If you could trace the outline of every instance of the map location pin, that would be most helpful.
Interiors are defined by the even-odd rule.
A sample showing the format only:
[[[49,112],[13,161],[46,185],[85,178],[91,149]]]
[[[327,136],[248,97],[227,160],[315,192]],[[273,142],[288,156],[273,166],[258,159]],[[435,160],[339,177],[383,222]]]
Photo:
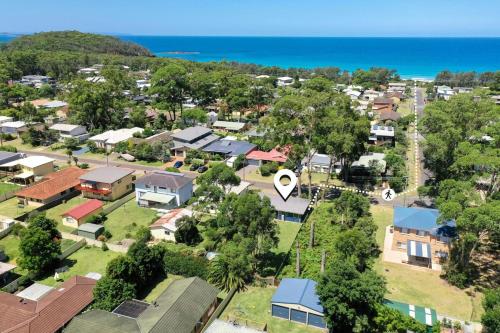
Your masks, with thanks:
[[[292,170],[286,169],[282,169],[277,172],[274,178],[274,185],[276,189],[283,199],[286,201],[294,189],[297,183],[297,178],[295,174]],[[290,183],[287,185],[283,185],[280,180],[284,177],[288,177],[290,179]]]

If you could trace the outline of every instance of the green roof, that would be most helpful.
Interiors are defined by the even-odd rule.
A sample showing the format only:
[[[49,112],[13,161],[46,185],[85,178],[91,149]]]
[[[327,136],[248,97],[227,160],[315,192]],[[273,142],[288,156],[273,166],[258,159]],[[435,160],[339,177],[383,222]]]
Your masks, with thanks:
[[[193,277],[172,282],[167,288],[156,300],[153,305],[147,308],[137,319],[142,332],[155,333],[191,333],[197,323],[217,297],[219,290],[198,277]]]
[[[405,303],[395,301],[391,300],[385,299],[384,304],[389,307],[397,310],[404,314],[409,316],[415,319],[419,322],[428,326],[432,326],[437,320],[437,314],[435,310],[431,308],[425,308],[420,306],[412,305]]]
[[[94,333],[98,332],[117,333],[142,333],[135,319],[117,315],[113,313],[101,310],[92,310],[73,318],[69,325],[64,329],[64,333]]]
[[[191,333],[196,325],[217,297],[219,290],[198,277],[173,281],[162,294],[143,312],[135,319],[100,310],[92,310],[75,317],[67,327],[64,333],[94,333],[98,332],[123,333]]]

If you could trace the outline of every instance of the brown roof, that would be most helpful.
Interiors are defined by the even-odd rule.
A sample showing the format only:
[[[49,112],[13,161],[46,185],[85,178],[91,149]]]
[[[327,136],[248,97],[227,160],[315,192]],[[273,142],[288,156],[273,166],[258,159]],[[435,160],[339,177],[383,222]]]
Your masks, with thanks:
[[[17,192],[15,196],[45,200],[80,184],[79,177],[87,172],[86,171],[77,167],[71,167],[46,175],[41,182],[30,187],[24,189]]]
[[[373,104],[391,105],[395,102],[393,100],[389,98],[379,97],[377,98],[375,98]]]
[[[385,109],[379,112],[380,116],[379,115],[380,120],[384,121],[387,120],[398,121],[401,117],[402,116],[398,113],[391,110],[390,110]]]
[[[52,333],[57,331],[89,305],[93,298],[93,289],[96,283],[96,280],[80,276],[73,276],[62,284],[56,289],[49,293],[37,302],[25,299],[9,293],[0,292],[0,332],[25,333]]]

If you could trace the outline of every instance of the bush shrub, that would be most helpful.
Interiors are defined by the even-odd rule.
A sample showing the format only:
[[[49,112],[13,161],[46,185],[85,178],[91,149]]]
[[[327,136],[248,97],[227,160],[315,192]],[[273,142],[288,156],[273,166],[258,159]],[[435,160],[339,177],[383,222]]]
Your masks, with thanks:
[[[180,170],[174,167],[168,167],[164,169],[166,170],[165,171],[177,173],[180,173]]]
[[[166,271],[171,274],[184,276],[185,277],[192,277],[197,276],[203,279],[207,280],[208,268],[208,260],[203,257],[197,257],[186,255],[176,252],[166,251],[164,258],[164,262]]]
[[[262,176],[267,177],[271,175],[271,173],[270,169],[269,164],[262,164],[259,169]]]
[[[103,235],[107,238],[105,239],[110,239],[112,236],[111,232],[109,230],[105,230],[103,233]]]
[[[0,151],[4,151],[16,153],[17,152],[17,148],[13,146],[7,145],[2,145],[4,146],[0,146]]]

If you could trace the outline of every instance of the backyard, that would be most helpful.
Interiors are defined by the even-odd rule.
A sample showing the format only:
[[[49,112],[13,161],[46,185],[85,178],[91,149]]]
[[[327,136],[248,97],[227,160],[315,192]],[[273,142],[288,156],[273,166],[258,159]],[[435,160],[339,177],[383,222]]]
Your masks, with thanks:
[[[59,274],[60,279],[64,280],[75,275],[81,275],[83,276],[90,272],[96,272],[104,275],[108,262],[120,255],[119,253],[111,251],[103,251],[99,248],[95,247],[84,247],[74,253],[66,259],[63,262],[60,266],[68,266],[68,271]],[[53,286],[57,285],[61,282],[54,280],[54,275],[51,275],[38,282],[46,285]]]
[[[18,237],[11,234],[6,236],[0,240],[0,250],[2,250],[8,258],[8,262],[14,264],[16,264],[16,260],[19,256],[19,245],[20,241],[19,237]]]
[[[448,284],[445,280],[441,279],[439,272],[407,265],[384,262],[379,258],[375,264],[375,270],[386,278],[388,291],[387,298],[412,304],[434,308],[439,314],[446,315],[466,320],[471,320],[478,321],[482,312],[481,302],[482,296],[479,292],[476,297],[470,297],[465,290],[459,289]],[[378,227],[377,234],[377,242],[382,250],[385,232],[385,227],[392,224],[393,216],[393,211],[392,207],[376,206],[372,206],[371,211]]]
[[[133,238],[136,232],[140,226],[148,226],[157,218],[156,211],[148,208],[139,207],[133,198],[109,214],[107,215],[107,219],[104,224],[105,228],[112,234],[111,242],[115,242],[120,241],[126,238]]]
[[[222,314],[220,319],[227,320],[235,320],[243,325],[257,328],[262,326],[267,322],[267,331],[270,333],[280,333],[284,332],[291,333],[317,333],[322,331],[315,328],[311,328],[304,325],[272,317],[270,313],[271,301],[272,296],[276,289],[271,287],[266,288],[254,287],[248,287],[245,291],[236,293]]]
[[[279,242],[277,247],[272,252],[279,253],[288,253],[301,227],[301,223],[288,222],[282,221],[277,222],[279,229]]]
[[[32,210],[36,208],[32,206],[19,206],[18,203],[18,199],[14,197],[8,200],[4,201],[0,203],[0,215],[8,217],[15,218],[25,213],[32,211]]]
[[[20,188],[20,186],[15,184],[7,183],[2,183],[4,182],[0,183],[0,195],[14,191]]]

